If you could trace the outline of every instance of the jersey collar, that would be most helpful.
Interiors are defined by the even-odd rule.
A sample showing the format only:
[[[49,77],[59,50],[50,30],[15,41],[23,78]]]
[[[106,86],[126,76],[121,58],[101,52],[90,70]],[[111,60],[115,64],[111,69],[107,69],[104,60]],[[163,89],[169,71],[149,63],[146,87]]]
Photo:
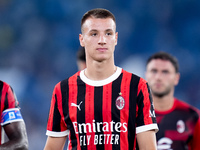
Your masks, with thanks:
[[[80,77],[82,81],[89,85],[94,86],[102,86],[112,82],[113,81],[117,79],[120,75],[122,71],[122,68],[118,67],[117,68],[117,69],[115,73],[109,77],[103,80],[96,81],[92,80],[91,80],[85,76],[84,71],[83,69],[80,73]]]

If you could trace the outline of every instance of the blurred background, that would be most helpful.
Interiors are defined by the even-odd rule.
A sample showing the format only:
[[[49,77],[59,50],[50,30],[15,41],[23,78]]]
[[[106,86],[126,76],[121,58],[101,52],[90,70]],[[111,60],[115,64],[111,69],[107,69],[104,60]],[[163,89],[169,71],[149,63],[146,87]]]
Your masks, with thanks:
[[[199,108],[200,108],[200,14],[200,1],[196,0],[128,0],[124,1],[118,0],[31,0],[0,0],[0,79],[10,84],[13,88],[18,98],[26,125],[29,139],[30,150],[38,150],[43,149],[46,141],[46,127],[51,98],[53,89],[56,83],[74,74],[78,69],[76,63],[76,53],[80,45],[79,44],[78,36],[80,32],[80,21],[84,13],[90,9],[99,7],[109,9],[116,16],[117,26],[117,30],[119,33],[118,45],[116,46],[115,55],[116,65],[121,67],[140,76],[144,77],[146,61],[149,56],[155,52],[162,50],[171,53],[179,59],[181,77],[180,82],[176,89],[175,96]]]

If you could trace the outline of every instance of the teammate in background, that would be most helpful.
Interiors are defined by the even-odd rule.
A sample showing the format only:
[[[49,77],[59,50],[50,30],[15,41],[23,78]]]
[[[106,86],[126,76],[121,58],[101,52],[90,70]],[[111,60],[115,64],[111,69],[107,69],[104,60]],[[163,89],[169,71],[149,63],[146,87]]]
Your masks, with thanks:
[[[85,48],[81,46],[78,50],[77,53],[77,62],[78,70],[80,71],[86,68],[86,59],[85,52]]]
[[[85,149],[92,150],[96,149],[113,150],[111,149],[131,150],[135,149],[136,141],[136,137],[140,150],[156,150],[156,138],[155,133],[158,129],[152,105],[152,101],[149,88],[145,80],[114,65],[114,49],[117,44],[118,34],[116,31],[116,24],[114,15],[109,11],[105,9],[94,9],[85,13],[81,21],[81,29],[82,33],[79,35],[80,45],[85,48],[86,56],[86,64],[87,68],[60,82],[56,85],[53,92],[49,116],[46,135],[48,135],[44,150],[62,150],[65,144],[67,136],[69,136],[69,140],[68,149]]]
[[[152,92],[157,120],[158,125],[159,129],[158,133],[156,135],[158,147],[157,146],[158,150],[200,150],[200,127],[199,110],[180,100],[174,97],[174,93],[175,87],[178,83],[180,78],[179,67],[177,59],[171,55],[165,52],[158,52],[148,58],[146,69],[146,78],[150,87]]]
[[[11,87],[6,83],[0,80],[0,105],[1,121],[1,125],[3,128],[8,138],[8,141],[2,144],[2,128],[0,128],[0,139],[1,143],[0,144],[0,150],[13,150],[17,149],[24,150],[28,150],[28,141],[25,124],[21,115],[19,107],[19,104],[13,91]]]

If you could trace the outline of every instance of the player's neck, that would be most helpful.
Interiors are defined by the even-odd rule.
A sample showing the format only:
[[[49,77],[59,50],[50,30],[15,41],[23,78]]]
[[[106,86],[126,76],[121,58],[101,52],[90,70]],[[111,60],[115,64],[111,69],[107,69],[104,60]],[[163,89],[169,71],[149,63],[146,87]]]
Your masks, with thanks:
[[[114,61],[108,62],[98,62],[95,61],[88,63],[85,72],[86,77],[92,80],[103,80],[109,77],[115,73],[117,69],[118,68],[114,65]]]
[[[153,95],[153,99],[155,110],[160,111],[165,111],[170,110],[173,106],[174,102],[174,98],[173,95],[169,94],[167,95],[166,95],[162,97],[161,98]]]

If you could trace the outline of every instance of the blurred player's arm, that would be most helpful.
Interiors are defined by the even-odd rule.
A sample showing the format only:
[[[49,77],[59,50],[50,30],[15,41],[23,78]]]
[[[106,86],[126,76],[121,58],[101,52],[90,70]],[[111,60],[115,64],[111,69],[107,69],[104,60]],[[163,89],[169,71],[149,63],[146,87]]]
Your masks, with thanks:
[[[46,144],[44,148],[44,150],[63,150],[67,137],[68,136],[60,137],[54,137],[48,136],[47,139]]]
[[[137,139],[138,145],[140,150],[156,150],[156,141],[155,130],[150,130],[148,131],[142,132],[137,134]]]
[[[0,144],[0,149],[3,150],[9,150],[7,149],[12,150],[17,149],[24,150],[28,150],[28,140],[26,132],[25,124],[24,121],[20,121],[16,122],[10,123],[4,126],[3,127],[6,134],[9,140],[5,143],[1,145]]]
[[[199,118],[195,126],[192,139],[191,140],[189,143],[189,147],[190,146],[192,150],[199,150],[200,146],[200,141],[199,143],[200,139],[200,118]],[[200,112],[199,115],[200,117]]]

